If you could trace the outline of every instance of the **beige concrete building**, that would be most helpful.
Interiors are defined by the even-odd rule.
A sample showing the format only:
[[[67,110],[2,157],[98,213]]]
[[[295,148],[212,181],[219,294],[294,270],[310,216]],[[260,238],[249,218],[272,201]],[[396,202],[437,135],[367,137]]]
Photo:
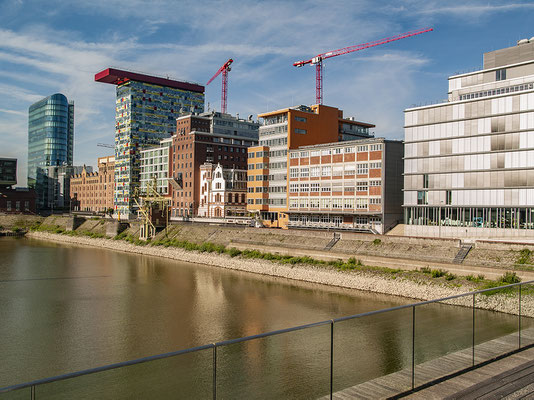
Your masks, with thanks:
[[[472,237],[534,237],[534,41],[522,40],[516,46],[485,53],[483,69],[449,77],[448,102],[405,110],[405,152],[404,201],[406,234],[423,236]]]
[[[85,166],[81,173],[73,176],[70,181],[70,190],[72,206],[73,211],[105,212],[114,207],[113,201],[114,197],[114,177],[115,159],[114,156],[102,157],[98,159],[98,172],[88,172]]]

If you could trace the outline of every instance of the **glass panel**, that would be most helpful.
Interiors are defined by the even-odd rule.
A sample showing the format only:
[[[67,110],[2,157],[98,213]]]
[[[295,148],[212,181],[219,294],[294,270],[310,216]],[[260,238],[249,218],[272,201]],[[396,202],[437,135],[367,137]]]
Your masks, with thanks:
[[[43,385],[36,387],[36,398],[40,400],[47,399],[129,399],[135,398],[158,399],[181,398],[200,399],[212,397],[212,359],[213,349],[208,349],[200,351],[143,363],[78,377]]]
[[[522,316],[521,319],[521,347],[528,346],[534,344],[534,310],[530,307],[526,307],[525,301],[529,303],[531,302],[534,295],[534,287],[533,283],[528,285],[521,285],[521,300],[522,298],[521,311]]]
[[[333,383],[336,396],[342,398],[384,398],[411,389],[412,331],[412,308],[406,308],[338,322],[334,326],[334,374]]]
[[[498,356],[517,349],[519,344],[518,332],[519,322],[518,315],[519,295],[519,286],[505,289],[497,289],[481,293],[476,295],[475,304],[475,363],[477,364],[494,358]],[[491,311],[491,309],[502,309],[502,305],[506,305],[508,313],[497,311]]]
[[[472,366],[472,310],[470,306],[472,302],[472,297],[461,297],[451,301],[431,303],[416,307],[415,324],[416,328],[415,339],[415,387]]]
[[[315,327],[223,346],[217,348],[217,397],[225,399],[252,399],[315,398],[327,395],[330,391],[330,325]]]
[[[31,399],[31,388],[24,388],[19,390],[3,393],[0,394],[0,398],[3,400],[26,400]]]

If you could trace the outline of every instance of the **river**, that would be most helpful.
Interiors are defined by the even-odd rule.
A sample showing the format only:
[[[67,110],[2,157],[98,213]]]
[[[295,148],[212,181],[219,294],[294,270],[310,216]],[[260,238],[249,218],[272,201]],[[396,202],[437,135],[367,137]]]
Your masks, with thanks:
[[[158,258],[78,246],[63,245],[32,239],[0,238],[0,387],[137,358],[364,312],[414,302],[403,298],[310,284]],[[329,386],[330,326],[320,327],[219,349],[217,390],[220,398],[307,398],[326,394]],[[65,397],[108,398],[197,398],[211,395],[212,350],[195,355],[133,367],[70,382],[46,385],[36,398],[59,398],[58,391],[65,391]],[[336,387],[342,388],[373,376],[407,367],[411,361],[411,309],[378,316],[364,324],[349,321],[336,326],[336,361],[343,370],[354,368],[350,377],[343,373],[335,377]],[[418,319],[417,335],[421,338],[421,361],[448,349],[440,349],[443,344],[440,333],[456,340],[459,348],[470,341],[471,310],[436,304]],[[513,331],[516,325],[514,318],[498,313],[480,312],[479,325],[493,323],[496,327],[480,335],[480,340]],[[458,329],[450,331],[453,318]],[[190,378],[185,389],[182,382]]]

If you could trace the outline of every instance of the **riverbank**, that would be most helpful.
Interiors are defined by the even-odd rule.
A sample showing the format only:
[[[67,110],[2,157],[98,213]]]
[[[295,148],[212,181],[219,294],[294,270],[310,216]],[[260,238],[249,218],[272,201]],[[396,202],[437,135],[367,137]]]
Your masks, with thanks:
[[[254,258],[231,257],[231,255],[193,251],[175,247],[151,246],[136,245],[120,240],[65,235],[46,232],[28,232],[27,237],[60,243],[98,247],[116,251],[160,257],[193,263],[202,264],[252,273],[307,282],[405,297],[417,300],[429,300],[461,294],[476,290],[476,286],[467,284],[461,285],[447,284],[443,281],[437,282],[416,276],[399,276],[395,271],[388,273],[374,273],[356,268],[352,270],[340,270],[327,265],[290,264]],[[489,296],[481,295],[477,296],[477,307],[485,309],[499,311],[513,314],[517,314],[517,290],[514,295],[508,294],[496,294]],[[534,295],[525,295],[522,300],[522,315],[534,317]],[[449,302],[453,304],[469,306],[473,303],[471,297],[464,297]]]

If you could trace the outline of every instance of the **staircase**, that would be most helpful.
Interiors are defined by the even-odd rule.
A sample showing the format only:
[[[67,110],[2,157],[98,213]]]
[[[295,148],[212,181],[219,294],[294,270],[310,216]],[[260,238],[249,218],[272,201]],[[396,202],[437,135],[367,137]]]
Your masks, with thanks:
[[[325,251],[329,251],[340,239],[341,238],[341,234],[336,232],[334,232],[334,235],[332,239],[326,246],[324,249]]]
[[[472,248],[472,244],[462,244],[461,247],[453,260],[453,263],[460,264],[463,262],[469,252]]]

